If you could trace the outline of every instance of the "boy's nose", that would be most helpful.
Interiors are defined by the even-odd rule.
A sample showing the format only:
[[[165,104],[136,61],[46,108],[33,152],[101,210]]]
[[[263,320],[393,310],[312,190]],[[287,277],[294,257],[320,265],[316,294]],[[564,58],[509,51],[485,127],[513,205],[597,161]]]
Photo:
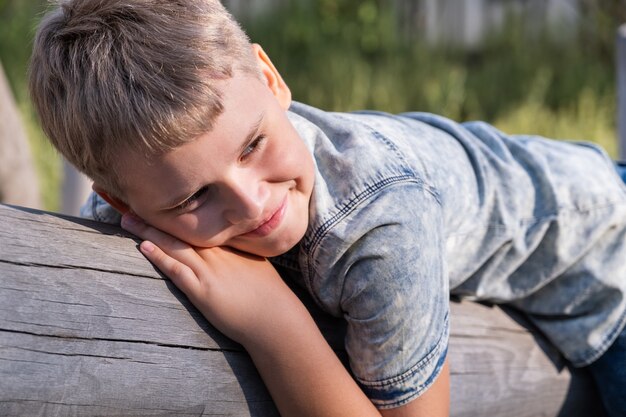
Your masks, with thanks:
[[[224,213],[226,220],[232,224],[237,224],[241,222],[258,219],[262,216],[269,194],[269,190],[257,181],[241,179],[232,181],[225,185],[227,195]]]

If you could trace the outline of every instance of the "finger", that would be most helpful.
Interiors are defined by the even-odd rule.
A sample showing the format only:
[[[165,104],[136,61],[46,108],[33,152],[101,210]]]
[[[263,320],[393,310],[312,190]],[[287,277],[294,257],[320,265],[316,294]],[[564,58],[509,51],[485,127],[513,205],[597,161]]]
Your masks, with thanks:
[[[203,262],[201,258],[191,246],[171,235],[149,225],[135,215],[127,213],[122,216],[122,227],[144,240],[150,241],[160,249],[160,251],[177,261],[189,267],[198,277],[202,268]]]
[[[184,248],[188,246],[180,240],[164,232],[145,223],[142,219],[131,213],[126,213],[122,216],[122,220],[121,224],[123,228],[129,231],[142,239],[151,241],[161,248],[169,252],[175,250]]]
[[[167,254],[162,250],[151,242],[146,240],[141,243],[139,247],[144,256],[150,261],[163,273],[182,291],[187,295],[194,294],[198,290],[199,282],[195,272],[188,266]]]

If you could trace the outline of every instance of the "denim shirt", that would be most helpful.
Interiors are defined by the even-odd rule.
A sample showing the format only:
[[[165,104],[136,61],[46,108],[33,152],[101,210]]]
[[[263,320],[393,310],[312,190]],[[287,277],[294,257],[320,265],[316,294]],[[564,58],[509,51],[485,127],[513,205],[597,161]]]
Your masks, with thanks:
[[[523,311],[575,367],[587,365],[599,357],[615,339],[626,321],[626,188],[602,149],[589,144],[554,141],[534,136],[508,136],[482,122],[459,123],[428,113],[389,114],[373,112],[329,113],[295,102],[287,115],[315,157],[316,175],[307,232],[296,248],[270,261],[292,270],[294,276],[324,310],[347,321],[346,348],[354,376],[368,396],[380,408],[397,407],[422,394],[437,377],[447,356],[449,293],[468,299],[504,303]],[[116,223],[120,217],[94,195],[84,208],[83,216]]]

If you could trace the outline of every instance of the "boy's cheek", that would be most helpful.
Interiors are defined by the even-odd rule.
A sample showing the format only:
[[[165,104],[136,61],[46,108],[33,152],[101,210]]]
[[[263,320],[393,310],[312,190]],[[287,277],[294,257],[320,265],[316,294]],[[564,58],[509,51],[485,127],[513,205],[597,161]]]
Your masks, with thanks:
[[[223,242],[219,241],[219,234],[214,231],[206,230],[201,226],[204,224],[197,216],[192,215],[188,215],[189,218],[185,219],[180,216],[174,219],[161,220],[154,226],[165,232],[192,246],[204,248],[209,248],[217,246],[222,246]]]
[[[143,214],[139,212],[136,214],[143,219],[147,223],[151,226],[177,238],[178,239],[190,243],[189,241],[194,239],[186,226],[176,219],[169,216],[150,215],[149,213]]]

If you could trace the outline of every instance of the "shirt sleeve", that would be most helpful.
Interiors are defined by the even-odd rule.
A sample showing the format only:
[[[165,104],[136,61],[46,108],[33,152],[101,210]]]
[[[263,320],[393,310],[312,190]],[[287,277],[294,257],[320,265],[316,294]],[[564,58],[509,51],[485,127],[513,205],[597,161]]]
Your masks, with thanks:
[[[80,209],[80,216],[84,218],[95,220],[101,222],[112,224],[120,224],[121,220],[121,214],[111,206],[95,192],[91,192],[87,199]]]
[[[394,408],[407,403],[419,396],[429,388],[441,371],[447,352],[448,337],[449,285],[444,261],[445,253],[443,216],[441,205],[433,192],[422,185],[392,187],[351,215],[345,225],[344,232],[335,231],[335,239],[347,238],[347,243],[339,252],[336,264],[325,281],[321,281],[318,290],[321,298],[337,292],[340,312],[347,322],[346,346],[352,372],[364,391],[378,408]]]

